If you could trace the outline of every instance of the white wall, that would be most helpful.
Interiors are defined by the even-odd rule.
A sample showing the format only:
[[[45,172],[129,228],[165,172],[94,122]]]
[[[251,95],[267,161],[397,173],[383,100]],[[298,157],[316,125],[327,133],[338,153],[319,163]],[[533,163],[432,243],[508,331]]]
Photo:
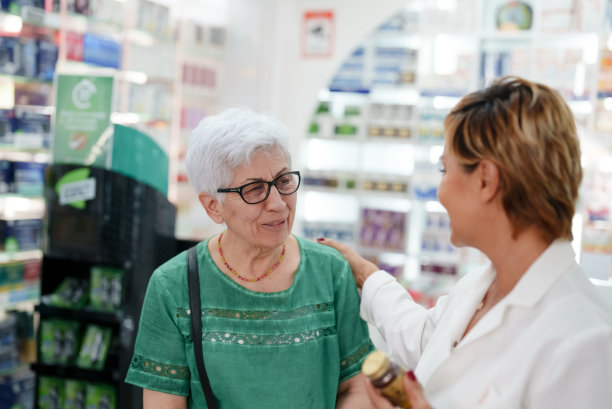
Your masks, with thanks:
[[[293,147],[296,160],[298,142],[304,135],[320,89],[326,86],[341,63],[357,45],[379,25],[407,5],[408,0],[228,0],[228,37],[224,77],[222,107],[241,105],[278,116],[290,129],[294,138]],[[301,42],[302,19],[304,12],[314,10],[330,10],[334,12],[335,29],[333,54],[328,58],[306,58],[302,57]]]

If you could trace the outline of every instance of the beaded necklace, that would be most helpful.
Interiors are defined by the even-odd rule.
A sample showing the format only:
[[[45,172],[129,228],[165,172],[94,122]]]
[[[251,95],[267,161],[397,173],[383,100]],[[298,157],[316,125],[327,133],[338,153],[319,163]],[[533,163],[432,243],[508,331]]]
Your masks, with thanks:
[[[224,256],[223,251],[221,245],[221,240],[224,232],[219,235],[218,241],[218,245],[219,253],[223,262],[225,266],[234,276],[243,281],[252,282],[257,282],[265,278],[271,274],[280,264],[284,258],[286,247],[284,242],[282,246],[282,251],[279,260],[275,263],[261,275],[254,279],[247,278],[242,276],[231,267]]]

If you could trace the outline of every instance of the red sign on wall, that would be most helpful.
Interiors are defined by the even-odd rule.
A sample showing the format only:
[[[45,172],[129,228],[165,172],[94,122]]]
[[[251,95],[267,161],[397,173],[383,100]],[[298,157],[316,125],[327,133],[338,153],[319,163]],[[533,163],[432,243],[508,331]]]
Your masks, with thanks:
[[[302,55],[305,57],[331,57],[333,48],[334,36],[334,16],[333,11],[308,11],[304,13],[302,28]]]
[[[84,46],[83,41],[83,35],[73,32],[68,31],[65,33],[66,45],[66,59],[74,61],[82,61],[83,59]]]

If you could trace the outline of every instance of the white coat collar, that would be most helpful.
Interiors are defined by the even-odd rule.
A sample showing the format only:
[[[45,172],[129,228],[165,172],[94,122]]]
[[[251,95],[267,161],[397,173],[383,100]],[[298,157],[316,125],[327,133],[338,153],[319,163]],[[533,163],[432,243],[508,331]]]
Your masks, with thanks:
[[[532,307],[540,301],[551,287],[575,260],[575,254],[569,241],[559,240],[552,243],[534,262],[520,279],[511,291],[480,320],[461,342],[458,347],[478,338],[484,335],[497,327],[502,323],[505,312],[509,307],[514,306]],[[488,267],[492,273],[492,267]]]
[[[470,331],[462,340],[461,338],[478,305],[494,279],[495,272],[492,266],[478,272],[470,273],[459,281],[453,292],[452,307],[445,312],[445,317],[436,330],[438,335],[426,348],[420,362],[428,362],[417,366],[416,371],[417,377],[427,384],[433,374],[441,364],[447,360],[455,348],[458,350],[470,343],[476,341],[502,324],[505,312],[510,306],[534,306],[575,260],[575,255],[568,241],[557,241],[550,245],[528,269],[510,293],[488,312]]]

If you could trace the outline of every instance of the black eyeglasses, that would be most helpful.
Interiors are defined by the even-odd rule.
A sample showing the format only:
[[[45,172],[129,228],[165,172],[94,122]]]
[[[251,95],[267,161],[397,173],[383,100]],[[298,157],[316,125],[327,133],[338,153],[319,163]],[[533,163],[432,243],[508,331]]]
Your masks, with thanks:
[[[280,175],[272,181],[259,181],[253,182],[234,188],[221,188],[217,189],[217,193],[238,193],[247,204],[256,204],[264,201],[268,198],[272,186],[275,186],[281,195],[289,195],[295,193],[298,189],[300,184],[301,178],[299,171],[292,171]]]

